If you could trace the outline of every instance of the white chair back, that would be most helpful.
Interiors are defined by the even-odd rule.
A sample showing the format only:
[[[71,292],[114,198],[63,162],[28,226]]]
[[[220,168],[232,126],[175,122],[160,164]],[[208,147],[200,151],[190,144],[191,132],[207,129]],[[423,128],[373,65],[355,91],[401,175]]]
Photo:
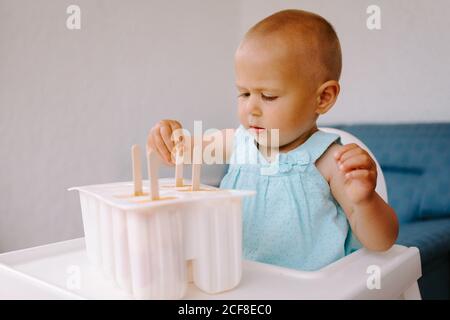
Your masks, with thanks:
[[[373,154],[367,146],[360,140],[351,134],[340,129],[324,127],[320,127],[319,129],[326,132],[334,133],[340,135],[342,144],[356,143],[361,147],[367,151],[376,163],[377,167],[377,182],[376,191],[383,199],[387,203],[388,201],[387,188],[384,176],[380,166],[378,162]]]

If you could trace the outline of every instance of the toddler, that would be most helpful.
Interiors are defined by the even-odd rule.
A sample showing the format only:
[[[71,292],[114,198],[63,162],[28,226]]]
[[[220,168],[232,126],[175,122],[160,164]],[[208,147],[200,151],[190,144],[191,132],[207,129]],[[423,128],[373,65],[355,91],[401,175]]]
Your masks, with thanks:
[[[230,166],[220,185],[223,189],[256,189],[257,195],[243,200],[243,238],[244,258],[300,270],[317,270],[345,256],[362,245],[370,250],[383,251],[388,249],[395,243],[398,233],[398,222],[395,212],[375,191],[377,175],[375,162],[366,151],[355,144],[341,145],[339,135],[319,131],[317,124],[318,117],[330,110],[335,103],[340,90],[339,80],[342,66],[340,43],[332,26],[321,16],[301,10],[283,10],[260,21],[247,32],[235,54],[235,68],[240,126],[234,131],[232,144],[224,142],[224,155]],[[148,137],[148,148],[156,151],[167,164],[173,164],[174,143],[172,139],[172,133],[183,126],[176,120],[162,120],[153,127]],[[243,163],[237,160],[245,152],[256,158],[257,162]],[[274,130],[278,129],[278,140],[274,143],[270,137]],[[274,162],[277,166],[277,171],[269,170]]]

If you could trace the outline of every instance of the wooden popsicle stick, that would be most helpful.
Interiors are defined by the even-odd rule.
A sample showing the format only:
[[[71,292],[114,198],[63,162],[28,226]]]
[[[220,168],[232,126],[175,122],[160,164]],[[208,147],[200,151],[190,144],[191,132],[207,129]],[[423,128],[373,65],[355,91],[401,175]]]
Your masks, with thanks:
[[[183,147],[181,143],[176,144],[176,160],[175,173],[176,187],[183,187],[184,184],[183,179],[183,166],[184,164]]]
[[[157,200],[160,198],[159,195],[159,184],[158,177],[159,161],[158,156],[156,151],[148,151],[147,154],[147,167],[149,183],[149,192],[151,200]]]
[[[137,196],[143,196],[142,181],[141,158],[141,151],[139,145],[133,145],[132,148],[132,168],[134,187],[134,195]]]
[[[201,167],[202,153],[201,155],[202,150],[201,146],[194,146],[193,151],[192,173],[192,184],[191,191],[199,191],[200,189],[200,183]]]

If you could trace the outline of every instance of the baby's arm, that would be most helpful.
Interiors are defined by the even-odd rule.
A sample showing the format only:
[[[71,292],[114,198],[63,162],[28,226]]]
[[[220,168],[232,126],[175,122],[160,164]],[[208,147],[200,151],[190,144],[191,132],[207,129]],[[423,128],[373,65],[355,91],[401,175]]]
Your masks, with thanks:
[[[195,141],[195,138],[192,134],[189,138],[183,134],[183,129],[181,123],[175,120],[161,120],[153,126],[148,135],[147,140],[147,149],[156,151],[161,159],[166,165],[173,166],[175,162],[176,143],[175,139],[181,135],[183,135],[183,141],[184,151],[188,155],[190,155],[189,164],[192,160],[193,149]],[[223,155],[219,160],[218,157],[213,157],[219,162],[227,164],[230,158],[233,146],[234,129],[223,129],[207,134],[205,133],[202,137],[202,153],[211,143],[213,144],[212,149],[215,152],[219,152],[216,147],[222,148],[220,155]]]
[[[377,170],[375,162],[366,151],[355,144],[350,144],[343,146],[336,144],[327,149],[328,157],[324,161],[330,173],[329,180],[331,190],[333,195],[345,212],[350,223],[353,232],[361,243],[368,249],[378,251],[384,251],[389,249],[396,241],[398,234],[398,221],[395,211],[377,194],[375,190],[377,178]]]

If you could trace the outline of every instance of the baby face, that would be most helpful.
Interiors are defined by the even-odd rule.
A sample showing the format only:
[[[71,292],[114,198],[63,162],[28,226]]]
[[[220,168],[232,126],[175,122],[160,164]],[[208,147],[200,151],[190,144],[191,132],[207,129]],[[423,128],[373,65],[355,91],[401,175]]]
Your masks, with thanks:
[[[287,45],[276,41],[268,41],[248,40],[236,51],[235,60],[236,84],[239,92],[238,103],[238,113],[241,124],[252,133],[260,144],[270,147],[279,147],[281,151],[289,151],[304,141],[297,143],[302,137],[309,136],[309,132],[315,132],[317,115],[315,111],[317,96],[315,82],[310,78],[311,71],[307,61],[291,51]],[[272,145],[269,137],[266,144],[262,138],[265,133],[270,137],[270,129],[279,129],[279,146]]]

